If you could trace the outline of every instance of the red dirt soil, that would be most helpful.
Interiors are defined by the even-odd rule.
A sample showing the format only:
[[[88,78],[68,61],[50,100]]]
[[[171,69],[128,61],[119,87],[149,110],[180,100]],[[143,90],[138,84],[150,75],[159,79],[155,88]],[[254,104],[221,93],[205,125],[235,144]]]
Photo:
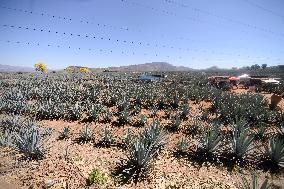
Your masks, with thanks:
[[[0,184],[0,189],[9,189],[10,186],[4,184],[7,183],[24,188],[44,188],[49,179],[55,183],[51,188],[85,188],[86,179],[94,168],[98,168],[107,178],[107,184],[97,188],[115,188],[119,186],[111,175],[118,162],[126,158],[126,152],[122,149],[115,145],[108,148],[101,148],[93,146],[99,142],[101,130],[106,126],[110,128],[117,142],[120,143],[123,136],[129,128],[136,134],[143,128],[138,128],[128,125],[120,127],[115,127],[108,124],[98,123],[89,125],[95,135],[94,142],[83,144],[74,143],[74,140],[79,136],[79,132],[82,128],[82,124],[75,122],[65,122],[60,120],[58,121],[43,121],[39,122],[40,128],[51,128],[54,130],[49,140],[45,143],[48,148],[44,159],[36,161],[24,161],[20,159],[21,155],[7,148],[0,148]],[[179,132],[174,134],[170,133],[167,136],[168,143],[158,156],[154,162],[153,169],[150,171],[149,178],[137,184],[129,183],[123,186],[123,188],[160,188],[201,188],[237,188],[236,185],[240,180],[240,176],[237,166],[232,172],[223,167],[219,167],[209,164],[200,166],[196,163],[183,158],[177,159],[173,154],[177,141],[185,136],[189,141],[191,148],[195,148],[197,140],[188,136],[182,132]],[[59,133],[65,126],[69,126],[71,130],[69,139],[63,140],[57,140]],[[272,179],[274,183],[280,186],[284,186],[284,179],[281,177]],[[191,102],[190,106],[194,116],[197,115],[198,106]],[[262,181],[266,175],[271,178],[269,174],[258,171],[257,173]],[[250,170],[244,170],[245,177],[250,178]],[[246,92],[245,90],[240,89],[232,91],[237,93]],[[284,111],[284,100],[279,105]],[[188,126],[190,120],[181,123]],[[145,115],[149,114],[149,111],[142,110]],[[203,106],[208,106],[209,103],[202,102]],[[271,94],[263,94],[269,99]],[[159,112],[159,116],[163,116],[163,112]],[[162,124],[168,122],[168,120],[164,120]],[[149,119],[149,124],[152,120],[153,119]]]

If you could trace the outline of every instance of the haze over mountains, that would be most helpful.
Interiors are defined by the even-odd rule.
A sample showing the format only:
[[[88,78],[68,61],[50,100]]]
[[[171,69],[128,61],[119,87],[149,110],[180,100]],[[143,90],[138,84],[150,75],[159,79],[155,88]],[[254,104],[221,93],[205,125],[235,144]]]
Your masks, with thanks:
[[[34,72],[35,70],[35,69],[31,67],[17,66],[4,65],[0,64],[0,72]]]
[[[151,62],[153,63],[148,63],[133,65],[123,66],[117,67],[113,67],[105,68],[111,71],[129,71],[133,72],[154,71],[189,71],[193,69],[187,67],[181,66],[175,66],[169,63],[163,62]]]
[[[90,68],[93,69],[96,71],[102,71],[106,70],[111,71],[119,71],[134,72],[138,72],[157,71],[189,71],[194,69],[182,66],[175,66],[169,63],[163,62],[153,62],[151,63],[147,63],[134,65],[122,66],[117,67],[97,68]],[[5,65],[1,65],[0,63],[0,72],[34,72],[34,68],[30,67],[15,66]],[[79,68],[82,66],[73,66]]]

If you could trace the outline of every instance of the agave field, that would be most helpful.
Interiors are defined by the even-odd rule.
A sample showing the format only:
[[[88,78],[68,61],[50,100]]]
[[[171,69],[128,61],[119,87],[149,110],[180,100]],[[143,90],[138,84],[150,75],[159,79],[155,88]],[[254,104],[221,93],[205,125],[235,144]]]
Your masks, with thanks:
[[[0,180],[25,188],[217,188],[280,188],[284,186],[283,174],[284,162],[284,108],[282,101],[276,110],[269,109],[269,94],[241,91],[224,91],[209,85],[207,73],[191,72],[168,72],[168,77],[156,82],[137,81],[138,73],[99,73],[94,75],[89,73],[62,73],[43,74],[37,73],[16,74],[0,73]]]

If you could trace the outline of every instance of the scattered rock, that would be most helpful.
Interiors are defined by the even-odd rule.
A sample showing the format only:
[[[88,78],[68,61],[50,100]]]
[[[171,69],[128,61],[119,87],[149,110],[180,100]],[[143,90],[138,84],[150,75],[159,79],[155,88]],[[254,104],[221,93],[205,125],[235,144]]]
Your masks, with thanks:
[[[52,187],[55,183],[55,181],[51,179],[50,179],[46,181],[43,188],[47,189]]]

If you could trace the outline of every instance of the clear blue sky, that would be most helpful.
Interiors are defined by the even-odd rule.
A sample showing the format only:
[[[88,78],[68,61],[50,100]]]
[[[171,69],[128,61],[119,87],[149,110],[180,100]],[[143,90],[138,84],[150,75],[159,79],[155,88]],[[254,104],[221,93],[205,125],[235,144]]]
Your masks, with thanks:
[[[266,63],[270,65],[284,64],[284,0],[278,0],[135,0],[0,0],[0,64],[30,66],[39,61],[46,63],[49,68],[60,69],[70,65],[78,65],[92,67],[101,67],[137,64],[148,62],[168,62],[175,65],[181,65],[196,68],[206,68],[214,65],[227,68],[235,66],[241,66]]]

